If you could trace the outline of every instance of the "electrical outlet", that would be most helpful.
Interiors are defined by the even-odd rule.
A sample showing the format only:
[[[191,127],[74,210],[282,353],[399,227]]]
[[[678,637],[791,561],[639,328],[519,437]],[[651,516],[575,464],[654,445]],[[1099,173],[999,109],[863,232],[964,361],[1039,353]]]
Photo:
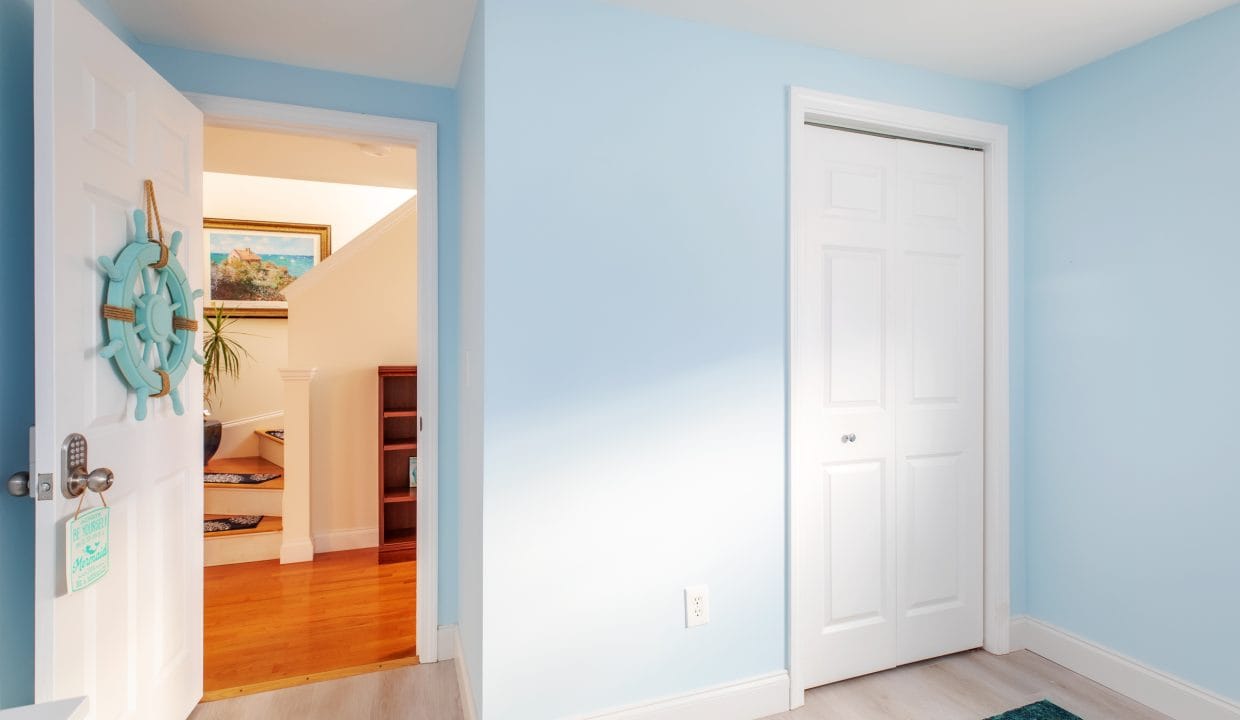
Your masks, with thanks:
[[[687,628],[703,625],[709,622],[709,589],[707,585],[687,586],[684,591],[685,599],[685,620]]]

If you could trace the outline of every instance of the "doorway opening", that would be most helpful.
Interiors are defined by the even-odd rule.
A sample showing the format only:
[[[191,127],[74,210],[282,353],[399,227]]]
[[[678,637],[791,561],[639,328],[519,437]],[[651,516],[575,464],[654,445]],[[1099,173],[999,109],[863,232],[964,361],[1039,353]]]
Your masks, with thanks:
[[[374,132],[375,118],[211,97],[191,97],[204,111],[204,342],[217,335],[220,360],[204,382],[214,431],[206,432],[205,445],[219,444],[204,466],[204,701],[436,659],[435,606],[422,607],[421,579],[435,566],[433,534],[435,487],[433,408],[435,401],[435,327],[422,324],[436,314],[434,284],[434,247],[433,184],[435,164],[433,125],[392,120],[391,133]]]

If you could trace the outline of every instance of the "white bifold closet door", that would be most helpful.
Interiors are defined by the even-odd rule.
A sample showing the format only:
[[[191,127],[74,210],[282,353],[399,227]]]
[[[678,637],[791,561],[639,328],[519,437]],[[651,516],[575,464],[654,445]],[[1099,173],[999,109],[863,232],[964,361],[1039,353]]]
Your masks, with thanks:
[[[983,154],[979,151],[808,126],[797,189],[802,228],[797,275],[794,382],[800,477],[810,478],[797,508],[801,524],[800,601],[809,619],[798,638],[806,688],[982,645],[983,578]]]

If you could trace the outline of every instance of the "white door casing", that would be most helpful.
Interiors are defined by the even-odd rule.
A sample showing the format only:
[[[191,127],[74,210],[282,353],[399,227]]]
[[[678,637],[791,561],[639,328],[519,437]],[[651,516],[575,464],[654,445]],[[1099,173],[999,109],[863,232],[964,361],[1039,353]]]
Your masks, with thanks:
[[[982,644],[982,154],[974,151],[823,128],[807,128],[801,146],[803,171],[794,181],[804,192],[798,226],[803,229],[795,273],[793,344],[799,413],[793,417],[802,476],[808,478],[793,509],[802,528],[801,566],[806,622],[798,638],[804,688]]]
[[[191,279],[201,277],[202,114],[75,0],[39,0],[35,20],[35,185],[36,424],[32,438],[32,475],[54,478],[54,499],[36,503],[35,668],[37,702],[87,695],[93,720],[185,718],[202,694],[202,485],[201,374],[193,364],[181,387],[185,414],[175,415],[168,399],[152,399],[145,422],[134,420],[135,398],[107,361],[99,357],[104,279],[95,259],[116,254],[136,231],[131,212],[142,207],[144,179],[154,180],[165,231],[185,234],[178,257]],[[59,451],[65,436],[78,431],[89,440],[88,467],[111,467],[116,483],[105,495],[111,511],[111,558],[109,575],[88,590],[66,595],[63,527],[79,503],[62,495]],[[88,491],[85,503],[98,506],[100,497]]]
[[[985,223],[984,481],[984,649],[999,654],[1010,652],[1011,545],[1010,488],[1011,471],[1010,371],[1009,189],[1008,128],[1001,124],[791,86],[788,99],[789,137],[789,435],[788,535],[789,571],[787,588],[789,705],[794,708],[804,704],[805,664],[799,639],[810,623],[803,572],[806,522],[794,509],[803,505],[802,497],[822,479],[811,445],[819,439],[809,436],[799,419],[806,414],[805,393],[799,392],[803,377],[810,370],[795,351],[802,313],[795,300],[801,291],[797,268],[804,266],[805,238],[801,208],[811,200],[802,184],[805,137],[813,128],[807,122],[886,135],[974,148],[984,151]]]

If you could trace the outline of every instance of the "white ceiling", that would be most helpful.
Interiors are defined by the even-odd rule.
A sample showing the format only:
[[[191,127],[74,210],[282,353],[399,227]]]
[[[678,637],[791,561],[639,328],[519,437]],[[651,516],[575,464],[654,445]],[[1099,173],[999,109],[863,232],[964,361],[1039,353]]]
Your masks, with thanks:
[[[1021,88],[1039,83],[1236,2],[1232,0],[608,0],[614,4],[747,31]],[[109,0],[120,18],[144,42],[309,67],[442,86],[454,86],[477,0]]]
[[[728,27],[1021,88],[1035,85],[1234,3],[1236,0],[609,0],[615,4]]]
[[[314,68],[440,86],[454,86],[474,13],[474,0],[108,0],[120,18],[141,42]]]
[[[365,145],[339,139],[296,135],[266,131],[207,126],[204,135],[204,169],[210,172],[368,186],[416,189],[416,151],[413,147]]]

